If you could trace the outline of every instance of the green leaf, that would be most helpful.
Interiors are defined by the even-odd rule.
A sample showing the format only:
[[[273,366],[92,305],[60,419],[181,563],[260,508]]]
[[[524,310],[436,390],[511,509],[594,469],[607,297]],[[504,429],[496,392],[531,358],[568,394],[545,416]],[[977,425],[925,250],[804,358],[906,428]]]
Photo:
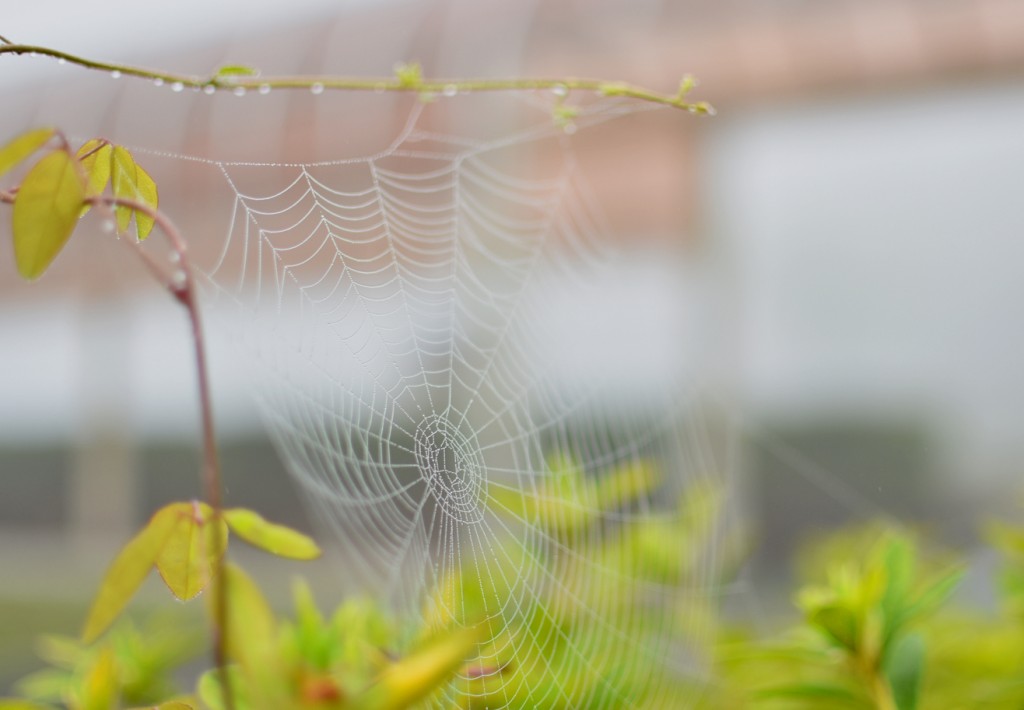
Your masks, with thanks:
[[[595,487],[595,496],[598,507],[603,510],[613,510],[650,495],[662,482],[660,474],[650,461],[636,461],[622,466],[599,479]]]
[[[890,650],[885,663],[884,671],[891,687],[898,710],[916,710],[918,702],[925,659],[925,643],[919,634],[910,634],[899,640]]]
[[[114,197],[136,201],[138,192],[137,188],[138,182],[137,166],[130,152],[122,146],[114,146],[112,156],[112,172],[111,177],[112,189]],[[119,205],[114,208],[118,232],[123,233],[127,231],[131,218],[133,210],[128,207]]]
[[[316,603],[311,589],[306,581],[300,578],[293,585],[293,594],[295,610],[295,620],[299,629],[319,629],[325,624],[324,617]]]
[[[247,542],[278,556],[303,560],[313,559],[320,556],[321,550],[311,538],[287,527],[268,522],[256,512],[245,509],[230,509],[223,512],[224,518],[234,533]]]
[[[156,183],[146,171],[140,166],[136,165],[137,175],[137,181],[138,199],[155,211],[158,205],[158,195]],[[141,242],[148,237],[154,227],[155,221],[151,215],[139,210],[135,210],[135,217],[138,237]]]
[[[77,157],[86,177],[86,196],[95,196],[103,193],[110,181],[111,176],[113,147],[109,142],[102,139],[92,139],[83,144],[77,153]],[[80,212],[80,216],[86,214],[90,208],[88,204],[83,206]]]
[[[415,88],[420,86],[423,82],[421,65],[416,61],[411,63],[402,63],[396,64],[394,69],[396,78],[400,86],[404,88]]]
[[[843,686],[825,683],[812,683],[808,682],[770,688],[759,691],[754,695],[760,699],[799,699],[820,702],[838,703],[855,707],[867,707],[867,703],[864,697]]]
[[[479,625],[459,629],[438,635],[412,654],[387,667],[368,691],[358,698],[354,706],[362,710],[397,710],[407,707],[429,695],[461,668],[480,643],[485,626]]]
[[[75,160],[65,150],[56,150],[42,158],[26,175],[14,200],[12,222],[15,257],[19,273],[28,280],[33,280],[42,275],[59,253],[74,230],[85,195],[83,180]]]
[[[224,570],[224,580],[216,579],[206,599],[208,611],[215,620],[218,616],[216,607],[220,593],[216,586],[224,582],[227,586],[227,621],[226,641],[228,657],[239,662],[247,673],[259,672],[265,676],[266,663],[274,651],[274,642],[277,637],[277,622],[269,605],[256,583],[234,564],[226,564]]]
[[[336,608],[330,619],[330,626],[334,631],[333,636],[338,639],[336,646],[332,650],[332,654],[343,667],[352,670],[377,668],[384,659],[383,654],[368,655],[367,649],[385,649],[393,646],[398,633],[395,620],[384,611],[376,600],[368,597],[354,597],[345,600],[343,604]]]
[[[181,600],[188,600],[199,594],[206,586],[215,573],[220,560],[226,548],[228,534],[227,527],[223,520],[216,520],[213,509],[204,503],[195,502],[173,504],[163,509],[171,512],[175,519],[173,527],[156,560],[156,565],[165,583],[174,595]]]
[[[20,695],[34,700],[60,702],[65,696],[73,678],[69,672],[50,668],[46,668],[19,679],[14,687]]]
[[[54,635],[45,635],[38,638],[35,645],[37,654],[41,659],[54,666],[66,669],[73,669],[86,655],[87,651],[76,638]]]
[[[23,161],[48,142],[55,133],[55,129],[49,127],[30,130],[18,136],[10,141],[0,149],[0,176],[4,175]]]
[[[119,693],[119,681],[117,664],[112,647],[104,647],[97,656],[89,668],[79,689],[80,693],[79,702],[75,704],[80,710],[111,710],[117,707],[117,700]]]
[[[915,569],[914,552],[910,542],[904,537],[894,537],[886,540],[884,547],[880,552],[881,561],[886,576],[884,593],[881,602],[882,607],[886,613],[888,623],[897,620],[901,611],[907,604]]]
[[[144,204],[154,211],[158,208],[158,194],[156,184],[148,173],[137,164],[129,151],[121,146],[113,146],[111,183],[113,193],[116,198]],[[115,210],[118,232],[123,233],[127,231],[131,218],[135,217],[138,239],[143,240],[151,233],[155,221],[151,215],[126,205],[116,205]]]
[[[0,698],[0,710],[52,710],[51,706],[43,705],[20,699],[15,698],[11,699],[6,699]]]
[[[901,623],[906,623],[915,619],[932,613],[945,603],[949,597],[953,593],[963,577],[965,572],[964,568],[957,566],[942,574],[921,592],[913,603],[906,607],[901,618]]]
[[[984,531],[986,540],[994,547],[1008,556],[1020,559],[1024,557],[1024,531],[1020,527],[1014,526],[998,521],[994,521],[987,524]]]
[[[691,75],[687,74],[681,78],[677,94],[677,97],[681,99],[688,95],[697,85],[697,79]]]
[[[243,65],[226,65],[216,69],[215,78],[223,78],[251,76],[258,76],[260,72],[254,67]]]
[[[237,666],[232,666],[223,670],[216,668],[208,670],[201,675],[197,683],[197,694],[204,706],[210,710],[225,710],[226,706],[224,700],[221,678],[222,673],[230,673],[234,676],[238,677]]]
[[[87,619],[82,635],[83,642],[90,643],[100,636],[123,610],[156,562],[167,539],[174,528],[175,518],[165,507],[155,514],[145,528],[124,547],[112,563],[105,576]]]
[[[838,604],[822,605],[808,613],[808,621],[820,629],[841,646],[851,651],[856,651],[858,642],[858,625],[856,616],[851,610]]]
[[[210,710],[227,710],[224,700],[224,694],[221,676],[226,674],[231,685],[233,703],[235,710],[250,710],[252,706],[245,693],[242,676],[237,666],[229,666],[224,669],[212,669],[207,671],[200,676],[197,686],[197,693],[204,707]]]

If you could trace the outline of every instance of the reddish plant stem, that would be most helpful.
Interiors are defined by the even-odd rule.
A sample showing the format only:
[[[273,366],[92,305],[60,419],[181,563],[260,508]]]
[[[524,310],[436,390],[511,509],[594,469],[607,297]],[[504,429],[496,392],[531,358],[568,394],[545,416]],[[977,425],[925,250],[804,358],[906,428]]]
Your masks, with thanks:
[[[141,202],[112,197],[100,196],[87,201],[102,204],[109,209],[117,206],[128,207],[151,217],[166,237],[178,261],[175,272],[170,279],[164,278],[163,285],[186,310],[190,324],[200,406],[203,455],[201,473],[205,496],[214,513],[212,524],[218,526],[223,518],[222,496],[223,486],[218,455],[204,333],[200,307],[197,299],[195,273],[191,263],[186,242],[172,222],[162,213]],[[218,559],[216,574],[213,653],[216,667],[219,671],[226,710],[234,710],[235,705],[229,677],[223,671],[227,664],[228,606],[227,581],[225,574],[226,555],[222,554]],[[153,259],[144,251],[139,243],[133,243],[137,252],[155,276],[163,273]]]

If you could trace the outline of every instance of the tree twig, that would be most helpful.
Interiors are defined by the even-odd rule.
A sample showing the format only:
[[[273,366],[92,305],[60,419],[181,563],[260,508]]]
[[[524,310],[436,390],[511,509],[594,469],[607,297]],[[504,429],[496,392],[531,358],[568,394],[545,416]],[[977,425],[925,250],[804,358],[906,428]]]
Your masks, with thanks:
[[[426,79],[419,77],[418,66],[412,73],[404,73],[400,67],[394,76],[382,77],[308,76],[292,76],[262,77],[247,73],[220,72],[205,76],[182,74],[118,63],[94,60],[43,46],[9,43],[0,46],[0,54],[35,55],[49,56],[84,68],[157,81],[179,90],[188,87],[210,91],[251,91],[265,92],[275,89],[307,89],[318,93],[327,90],[391,92],[407,92],[437,96],[457,94],[522,90],[550,90],[563,94],[572,91],[588,92],[604,96],[624,97],[685,110],[698,114],[714,114],[714,108],[705,101],[690,102],[687,96],[696,85],[692,77],[684,76],[676,94],[663,93],[628,83],[587,78],[521,78],[499,79],[473,78],[446,78]]]

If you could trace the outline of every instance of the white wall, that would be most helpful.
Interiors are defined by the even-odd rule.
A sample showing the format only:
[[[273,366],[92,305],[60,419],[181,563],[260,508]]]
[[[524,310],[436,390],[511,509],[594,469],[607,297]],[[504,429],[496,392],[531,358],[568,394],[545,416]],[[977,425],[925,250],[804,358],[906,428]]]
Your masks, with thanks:
[[[948,466],[970,476],[1020,473],[1017,460],[1024,451],[1024,188],[1024,93],[1019,83],[916,92],[767,107],[716,121],[706,155],[710,165],[712,222],[728,294],[739,317],[734,344],[741,391],[752,412],[804,421],[823,416],[922,416],[942,435]]]

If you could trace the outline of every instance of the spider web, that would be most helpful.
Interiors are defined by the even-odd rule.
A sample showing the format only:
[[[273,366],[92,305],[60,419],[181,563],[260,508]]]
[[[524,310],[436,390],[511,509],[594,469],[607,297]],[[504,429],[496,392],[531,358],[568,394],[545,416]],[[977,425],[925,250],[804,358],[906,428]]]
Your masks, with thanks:
[[[576,131],[639,109],[609,98],[584,107],[568,131],[551,123],[550,98],[526,93],[519,100],[538,110],[535,124],[486,141],[433,133],[424,127],[422,104],[413,109],[405,128],[388,149],[363,158],[303,163],[209,162],[235,194],[230,226],[220,258],[207,268],[210,301],[251,365],[252,391],[287,467],[332,531],[346,558],[344,574],[354,586],[388,599],[427,632],[480,622],[485,628],[477,659],[435,699],[437,707],[676,707],[704,681],[714,602],[722,593],[723,549],[709,509],[722,482],[682,363],[676,376],[626,398],[615,395],[630,363],[563,346],[575,320],[584,318],[614,344],[615,321],[594,307],[560,318],[555,293],[581,303],[601,303],[604,289],[631,287],[622,274],[623,246],[614,240],[573,150]]]

